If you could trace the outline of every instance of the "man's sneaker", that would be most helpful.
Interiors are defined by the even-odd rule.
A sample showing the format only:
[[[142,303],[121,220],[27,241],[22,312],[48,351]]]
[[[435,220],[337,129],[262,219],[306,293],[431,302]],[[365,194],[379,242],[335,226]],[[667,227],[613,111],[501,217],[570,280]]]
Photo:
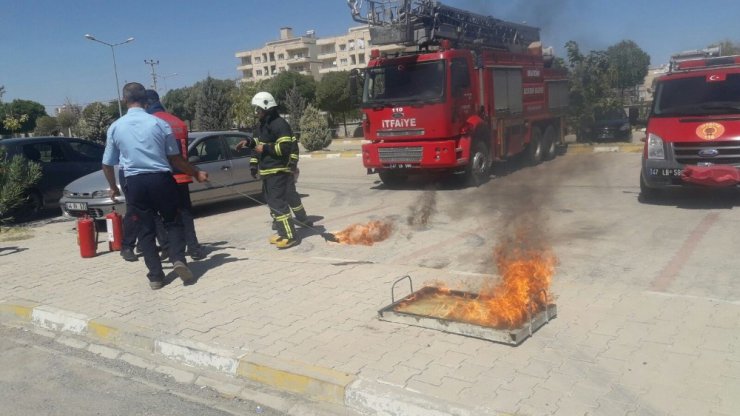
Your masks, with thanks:
[[[138,257],[131,248],[123,248],[120,253],[121,257],[126,261],[133,262],[138,261]]]
[[[189,250],[187,254],[194,260],[200,260],[206,257],[201,247],[198,247],[193,249]]]
[[[149,284],[151,289],[154,290],[158,290],[164,287],[164,283],[161,281],[150,281]]]
[[[294,246],[298,244],[298,240],[294,239],[282,239],[276,243],[275,242],[275,246],[279,249],[286,249]]]
[[[273,235],[268,240],[270,244],[276,244],[282,240],[284,238],[279,235]]]
[[[186,264],[180,261],[175,261],[173,264],[174,268],[173,269],[176,274],[182,279],[185,284],[187,284],[193,281],[193,274]]]

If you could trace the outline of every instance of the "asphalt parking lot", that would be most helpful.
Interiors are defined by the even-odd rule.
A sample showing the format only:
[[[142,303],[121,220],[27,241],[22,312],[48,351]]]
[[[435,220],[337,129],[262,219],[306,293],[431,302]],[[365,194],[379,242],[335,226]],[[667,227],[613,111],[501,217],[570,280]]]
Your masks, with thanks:
[[[358,158],[304,158],[298,187],[309,214],[322,218],[316,230],[304,230],[303,242],[296,248],[280,252],[269,245],[270,223],[267,210],[248,199],[199,209],[196,227],[209,257],[192,265],[199,282],[186,288],[177,280],[156,293],[148,289],[143,262],[125,263],[102,242],[96,258],[80,259],[73,221],[53,221],[28,229],[26,239],[0,242],[0,317],[70,334],[123,350],[140,350],[199,369],[222,372],[236,379],[255,381],[314,403],[325,403],[340,412],[393,415],[545,415],[734,415],[740,413],[740,359],[740,283],[733,274],[738,262],[730,252],[737,243],[738,197],[734,194],[686,193],[649,206],[637,202],[640,155],[616,146],[610,150],[572,153],[535,167],[497,170],[498,176],[479,188],[461,188],[443,183],[418,181],[401,190],[386,189],[374,176],[366,176]],[[391,284],[401,276],[410,275],[416,288],[441,282],[450,287],[471,290],[498,279],[493,251],[520,226],[534,231],[538,245],[548,247],[558,259],[551,288],[559,314],[517,347],[459,335],[378,320],[377,311],[391,303]],[[394,230],[388,239],[371,246],[344,245],[325,241],[319,233],[373,220],[390,221]],[[412,221],[423,207],[429,214],[425,224]]]

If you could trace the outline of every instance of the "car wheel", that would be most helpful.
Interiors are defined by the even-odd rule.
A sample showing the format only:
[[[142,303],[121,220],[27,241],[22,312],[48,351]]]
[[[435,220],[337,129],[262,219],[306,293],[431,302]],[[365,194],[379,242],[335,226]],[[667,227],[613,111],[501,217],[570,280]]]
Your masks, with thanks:
[[[652,188],[648,186],[643,177],[642,173],[640,173],[640,193],[638,197],[638,201],[642,203],[647,203],[656,202],[659,198],[661,193],[661,189]]]
[[[533,127],[531,134],[531,138],[526,150],[526,156],[527,160],[530,165],[535,165],[539,164],[542,160],[543,154],[543,146],[542,131],[537,127]]]

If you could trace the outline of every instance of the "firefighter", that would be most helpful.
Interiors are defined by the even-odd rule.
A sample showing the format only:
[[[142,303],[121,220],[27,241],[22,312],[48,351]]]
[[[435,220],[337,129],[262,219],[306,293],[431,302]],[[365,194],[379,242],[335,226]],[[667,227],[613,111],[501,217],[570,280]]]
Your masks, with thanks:
[[[258,92],[252,99],[251,103],[255,108],[256,114],[259,120],[254,139],[244,140],[237,145],[236,150],[246,147],[254,149],[255,155],[252,159],[251,173],[255,178],[258,174],[263,182],[263,192],[273,219],[277,224],[277,234],[271,237],[268,241],[279,249],[286,249],[301,243],[296,233],[288,201],[290,184],[294,180],[290,164],[294,141],[293,135],[289,124],[278,114],[276,101],[269,92]]]

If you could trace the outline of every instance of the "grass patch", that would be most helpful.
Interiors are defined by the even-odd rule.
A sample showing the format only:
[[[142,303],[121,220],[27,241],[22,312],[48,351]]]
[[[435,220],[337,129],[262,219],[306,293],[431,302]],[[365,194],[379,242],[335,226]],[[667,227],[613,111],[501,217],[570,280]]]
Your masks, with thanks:
[[[17,241],[29,239],[33,236],[33,232],[30,228],[26,227],[14,227],[0,226],[0,242]]]

